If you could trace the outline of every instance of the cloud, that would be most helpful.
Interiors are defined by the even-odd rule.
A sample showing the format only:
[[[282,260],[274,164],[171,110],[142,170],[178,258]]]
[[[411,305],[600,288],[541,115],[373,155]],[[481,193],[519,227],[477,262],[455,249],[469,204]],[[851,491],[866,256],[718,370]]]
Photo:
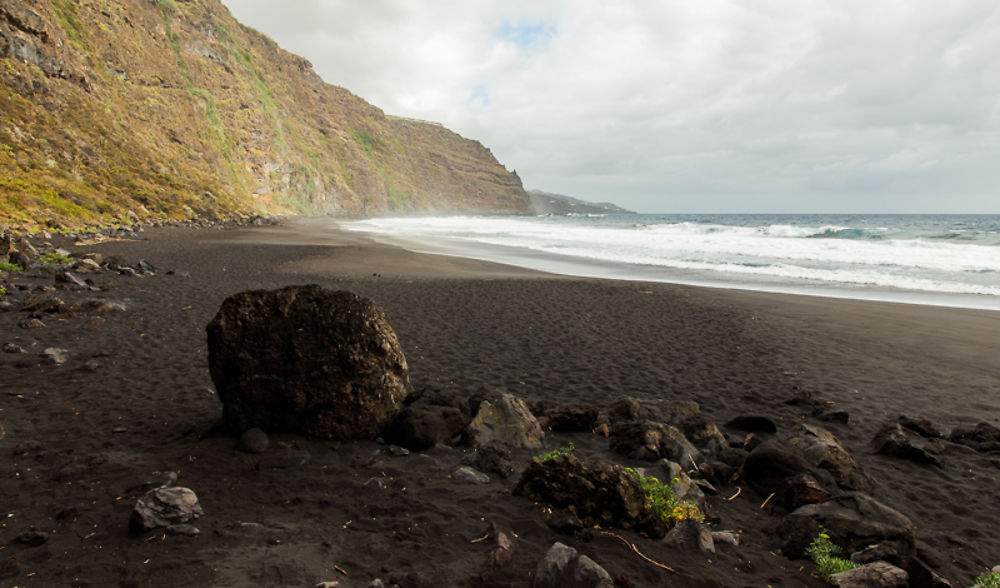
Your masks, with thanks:
[[[344,86],[390,113],[435,120],[490,147],[502,163],[517,170],[528,186],[654,211],[765,212],[879,211],[1000,212],[1000,81],[994,62],[1000,51],[1000,8],[987,0],[947,3],[924,0],[879,2],[796,0],[607,3],[594,0],[429,2],[318,0],[278,3],[268,0],[223,0],[239,19],[271,36],[285,48],[309,58],[325,81]]]

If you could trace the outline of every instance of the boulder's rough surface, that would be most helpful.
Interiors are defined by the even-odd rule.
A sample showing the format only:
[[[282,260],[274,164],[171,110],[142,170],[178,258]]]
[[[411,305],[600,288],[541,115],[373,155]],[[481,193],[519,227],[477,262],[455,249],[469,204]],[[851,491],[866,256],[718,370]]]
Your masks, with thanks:
[[[550,548],[546,555],[538,564],[533,585],[538,588],[546,588],[558,586],[572,586],[576,588],[612,588],[616,585],[608,572],[586,555],[579,554],[577,550],[556,541]]]
[[[806,424],[802,424],[798,432],[787,439],[787,443],[798,451],[812,466],[828,472],[832,475],[838,485],[845,489],[863,491],[870,491],[873,485],[871,480],[856,461],[844,448],[838,439],[830,432],[822,428]]]
[[[677,523],[664,538],[664,542],[672,547],[679,549],[704,553],[714,553],[715,549],[713,536],[708,527],[692,519],[684,519]]]
[[[788,556],[794,558],[804,557],[805,550],[816,535],[818,527],[822,525],[834,543],[844,548],[849,554],[873,544],[883,543],[895,546],[896,552],[905,557],[913,553],[915,546],[915,527],[908,517],[861,492],[852,492],[834,497],[822,503],[803,506],[785,516],[778,525],[777,532],[783,539],[782,551]]]
[[[626,471],[624,467],[599,461],[585,464],[573,455],[562,455],[543,462],[535,460],[527,467],[513,490],[513,494],[527,497],[548,503],[559,508],[572,507],[579,517],[595,524],[628,528],[643,528],[648,534],[662,536],[665,532],[661,522],[646,509],[644,492],[637,478]],[[657,522],[660,528],[655,530]]]
[[[271,432],[293,432],[321,438],[372,439],[398,414],[410,389],[407,362],[386,314],[369,300],[344,291],[332,291],[311,285],[287,287],[279,290],[242,292],[228,298],[207,327],[210,371],[223,407],[223,425],[240,432],[255,426]]]
[[[386,430],[384,436],[387,441],[398,444],[412,450],[426,450],[438,444],[450,444],[453,438],[461,434],[468,422],[459,409],[449,406],[426,405],[420,402],[402,410]]]
[[[872,441],[871,446],[877,453],[927,464],[943,467],[943,461],[940,455],[942,449],[941,442],[931,438],[927,438],[898,423],[887,423],[877,432]]]
[[[142,532],[155,528],[188,523],[202,516],[204,512],[195,493],[191,489],[180,487],[161,487],[149,491],[138,500],[131,514],[129,522],[130,528],[135,532]]]
[[[949,439],[953,442],[965,445],[981,452],[995,451],[1000,449],[1000,430],[987,422],[982,422],[972,426],[965,425],[955,428],[950,434]]]
[[[831,575],[828,580],[832,585],[842,588],[906,588],[909,584],[909,579],[906,571],[890,564],[885,562],[874,562],[854,569]]]
[[[702,455],[676,426],[650,421],[629,421],[615,424],[610,435],[610,446],[611,450],[634,459],[641,459],[649,461],[656,461],[663,458],[686,464],[693,460],[698,463],[704,461]]]
[[[516,447],[537,448],[542,446],[544,434],[539,423],[528,408],[524,401],[508,393],[503,393],[497,401],[483,400],[479,405],[479,410],[467,427],[467,436],[472,444],[477,446],[497,442]]]

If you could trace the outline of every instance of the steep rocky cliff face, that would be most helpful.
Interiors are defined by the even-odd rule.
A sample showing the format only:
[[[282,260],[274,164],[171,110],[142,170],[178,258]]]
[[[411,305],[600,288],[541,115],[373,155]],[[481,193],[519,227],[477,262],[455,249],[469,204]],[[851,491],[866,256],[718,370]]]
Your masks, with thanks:
[[[217,0],[0,0],[0,222],[26,227],[43,224],[63,226],[192,218],[225,218],[256,213],[286,212],[341,215],[422,212],[531,213],[530,203],[519,178],[496,161],[488,149],[437,124],[391,117],[344,89],[324,83],[305,59],[288,53],[260,33],[239,24]]]

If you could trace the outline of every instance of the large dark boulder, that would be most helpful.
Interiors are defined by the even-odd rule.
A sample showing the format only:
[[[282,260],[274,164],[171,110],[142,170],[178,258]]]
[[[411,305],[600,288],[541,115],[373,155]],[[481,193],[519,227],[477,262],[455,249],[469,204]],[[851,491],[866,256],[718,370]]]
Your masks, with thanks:
[[[804,558],[806,549],[818,534],[819,526],[823,526],[833,542],[845,549],[846,553],[853,553],[874,544],[892,545],[894,550],[903,557],[914,554],[915,548],[915,529],[911,520],[901,513],[865,494],[858,492],[852,492],[837,496],[821,503],[803,506],[786,515],[777,527],[777,534],[783,539],[782,550],[789,558]]]
[[[965,425],[954,428],[949,437],[950,441],[964,445],[974,449],[980,452],[987,452],[1000,450],[1000,430],[986,422],[981,422],[973,426]]]
[[[400,410],[410,389],[407,364],[399,342],[384,312],[369,300],[345,291],[332,291],[311,285],[237,293],[225,300],[214,319],[207,326],[210,371],[223,407],[223,425],[236,432],[255,427],[271,432],[292,432],[320,438],[374,439]]]
[[[940,455],[944,445],[936,439],[924,437],[899,423],[887,423],[881,427],[874,437],[871,444],[873,449],[878,453],[912,461],[943,467],[943,460]]]
[[[524,496],[550,504],[558,508],[570,508],[589,525],[595,524],[643,530],[652,536],[662,537],[666,531],[662,523],[646,507],[645,494],[637,478],[621,466],[599,461],[585,464],[573,455],[562,455],[546,461],[534,460],[526,469],[512,491],[514,495]]]
[[[702,455],[677,427],[650,421],[630,421],[615,423],[610,436],[610,450],[634,459],[657,461],[663,457],[686,465],[691,462],[702,463],[704,459]]]
[[[440,444],[450,444],[454,438],[459,437],[469,422],[457,408],[449,406],[428,405],[423,403],[418,403],[407,407],[399,413],[383,434],[386,440],[412,450],[422,451]]]

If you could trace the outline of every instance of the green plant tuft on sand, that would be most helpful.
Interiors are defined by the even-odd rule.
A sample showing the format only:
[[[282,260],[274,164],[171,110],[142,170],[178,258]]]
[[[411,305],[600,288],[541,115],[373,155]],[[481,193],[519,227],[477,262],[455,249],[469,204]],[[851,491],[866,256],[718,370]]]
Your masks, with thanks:
[[[687,501],[683,502],[678,499],[673,488],[673,483],[665,484],[653,476],[641,476],[634,468],[626,468],[626,471],[637,479],[642,487],[645,495],[646,506],[664,522],[668,527],[672,527],[682,520],[692,519],[701,523],[704,519],[704,514],[693,502]],[[680,481],[675,478],[674,482]]]
[[[43,263],[52,264],[68,264],[72,262],[72,258],[69,256],[61,254],[54,252],[48,252],[41,256],[40,259]]]
[[[859,565],[854,562],[836,556],[842,552],[842,548],[833,543],[821,524],[818,529],[818,534],[806,550],[816,566],[816,573],[825,580],[834,574],[857,568]]]
[[[534,456],[533,459],[542,462],[550,460],[561,455],[573,454],[575,447],[574,442],[570,442],[567,446],[554,449],[549,452]]]
[[[983,588],[1000,588],[1000,573],[993,571],[988,571],[977,576],[974,580],[976,588],[982,587]]]

